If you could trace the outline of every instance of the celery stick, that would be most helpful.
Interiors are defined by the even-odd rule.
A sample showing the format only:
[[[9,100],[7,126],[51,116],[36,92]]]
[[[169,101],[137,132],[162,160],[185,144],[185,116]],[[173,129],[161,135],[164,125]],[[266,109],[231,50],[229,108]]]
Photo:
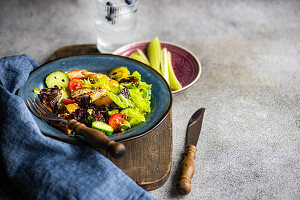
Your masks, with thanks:
[[[150,63],[151,67],[153,68],[160,73],[161,73],[160,67],[161,53],[161,46],[158,37],[155,37],[150,43],[148,46],[147,50],[148,56]]]
[[[161,68],[163,77],[164,77],[168,84],[169,84],[169,79],[168,64],[168,58],[167,49],[165,48],[163,48],[161,54]]]
[[[141,58],[142,56],[143,62],[144,63],[148,65],[150,65],[149,61],[143,51],[138,48],[137,49],[136,48],[137,52],[140,56]]]
[[[182,86],[178,80],[174,72],[171,59],[171,54],[168,50],[167,55],[168,53],[168,64],[169,78],[170,86],[172,90],[178,90],[182,88]]]
[[[146,64],[148,63],[145,63],[143,58],[140,56],[138,52],[133,52],[135,53],[132,53],[129,57],[136,60]]]

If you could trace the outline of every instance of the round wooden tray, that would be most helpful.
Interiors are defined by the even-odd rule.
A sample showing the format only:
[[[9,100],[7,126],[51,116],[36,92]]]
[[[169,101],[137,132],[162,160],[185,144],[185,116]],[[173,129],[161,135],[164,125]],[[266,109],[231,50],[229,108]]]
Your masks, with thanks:
[[[140,138],[124,142],[127,151],[123,157],[119,159],[115,159],[111,157],[103,151],[99,151],[111,160],[119,167],[139,185],[147,190],[153,190],[161,186],[165,183],[169,176],[171,166],[172,154],[172,124],[171,111],[166,119],[153,131]],[[60,48],[52,54],[49,60],[52,60],[70,56],[80,55],[99,54],[96,45],[73,45]]]

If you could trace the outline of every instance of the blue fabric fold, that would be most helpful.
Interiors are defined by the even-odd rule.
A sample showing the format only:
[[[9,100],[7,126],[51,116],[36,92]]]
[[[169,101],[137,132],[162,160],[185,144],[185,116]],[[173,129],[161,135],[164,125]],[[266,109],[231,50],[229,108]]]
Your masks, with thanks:
[[[10,180],[20,191],[24,199],[81,199],[85,200],[94,199],[107,199],[112,200],[122,199],[126,200],[143,199],[154,199],[148,193],[139,186],[108,159],[94,150],[86,146],[82,146],[65,143],[45,136],[41,133],[30,112],[27,108],[23,100],[14,93],[25,83],[31,71],[37,68],[38,64],[32,59],[25,55],[17,56],[5,57],[0,60],[0,110],[1,114],[0,123],[1,138],[0,143],[2,163]]]

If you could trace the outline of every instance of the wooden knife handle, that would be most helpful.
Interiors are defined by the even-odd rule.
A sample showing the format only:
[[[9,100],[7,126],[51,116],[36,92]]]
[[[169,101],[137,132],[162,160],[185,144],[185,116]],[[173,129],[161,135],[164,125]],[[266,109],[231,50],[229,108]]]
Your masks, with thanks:
[[[180,174],[180,179],[177,186],[178,189],[181,194],[186,195],[190,193],[191,189],[191,180],[193,176],[195,168],[194,163],[196,153],[197,149],[194,145],[188,145],[186,151],[185,157],[181,165]]]
[[[77,120],[72,119],[69,123],[68,127],[72,130],[77,134],[83,136],[92,147],[97,148],[95,149],[100,148],[106,150],[109,154],[115,158],[118,158],[123,156],[126,150],[124,144],[116,142],[111,140],[102,132],[98,130],[91,128],[88,127],[82,123],[75,121]]]

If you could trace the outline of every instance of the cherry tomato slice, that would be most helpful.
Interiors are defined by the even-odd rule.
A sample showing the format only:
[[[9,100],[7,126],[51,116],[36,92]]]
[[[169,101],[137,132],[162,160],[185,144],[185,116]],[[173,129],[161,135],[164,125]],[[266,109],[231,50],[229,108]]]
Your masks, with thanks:
[[[120,131],[120,127],[123,121],[126,120],[127,120],[127,116],[120,113],[117,113],[113,115],[109,118],[109,120],[108,124],[114,129],[114,132],[118,132]]]
[[[76,89],[81,88],[83,84],[80,78],[74,78],[70,80],[69,81],[68,86],[70,91],[72,91]]]
[[[64,98],[62,100],[64,104],[67,104],[65,105],[70,104],[77,103],[78,105],[78,102],[76,100]]]

